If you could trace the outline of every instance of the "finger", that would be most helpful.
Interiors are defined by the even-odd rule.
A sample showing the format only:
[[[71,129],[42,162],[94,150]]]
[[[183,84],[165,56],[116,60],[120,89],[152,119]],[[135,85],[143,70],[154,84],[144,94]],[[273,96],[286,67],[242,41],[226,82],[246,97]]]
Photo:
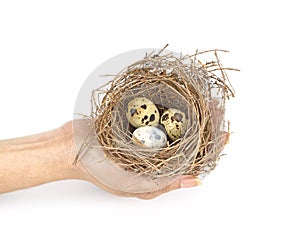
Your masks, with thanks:
[[[230,133],[226,133],[224,141],[224,145],[225,145],[229,144],[230,138]]]
[[[195,187],[201,185],[201,182],[199,178],[192,176],[185,176],[181,178],[180,183],[180,187],[182,188],[186,188]]]
[[[182,188],[186,188],[195,187],[201,185],[201,182],[199,178],[192,176],[183,176],[171,184],[166,187],[153,192],[150,192],[138,194],[135,196],[141,199],[146,199],[144,200],[152,199],[159,196],[160,195],[177,189]]]

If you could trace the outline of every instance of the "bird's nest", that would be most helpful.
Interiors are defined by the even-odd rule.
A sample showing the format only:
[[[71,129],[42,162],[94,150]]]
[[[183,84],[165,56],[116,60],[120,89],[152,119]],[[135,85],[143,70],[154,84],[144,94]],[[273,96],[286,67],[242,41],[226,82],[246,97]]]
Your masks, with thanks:
[[[105,156],[124,170],[146,175],[154,178],[179,175],[205,175],[215,168],[229,135],[228,125],[224,117],[226,100],[235,95],[226,74],[226,70],[235,70],[222,67],[218,54],[224,50],[213,50],[202,52],[197,52],[192,55],[180,55],[173,53],[164,53],[164,48],[157,54],[150,52],[142,59],[129,66],[118,74],[111,77],[111,81],[95,90],[92,95],[92,112],[90,118],[93,123],[93,131]],[[172,141],[168,138],[167,145],[160,149],[145,148],[132,142],[132,133],[135,128],[129,124],[126,114],[128,102],[137,97],[143,97],[152,101],[157,107],[161,115],[167,108],[175,108],[185,113],[187,117],[187,128],[184,134],[177,141]],[[205,54],[213,55],[213,61],[203,62],[199,59]]]

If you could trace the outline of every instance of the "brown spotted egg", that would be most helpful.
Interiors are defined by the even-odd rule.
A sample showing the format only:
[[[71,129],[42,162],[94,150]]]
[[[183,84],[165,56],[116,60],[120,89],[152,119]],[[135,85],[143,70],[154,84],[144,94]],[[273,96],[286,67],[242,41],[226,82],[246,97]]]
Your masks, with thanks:
[[[136,128],[144,126],[151,126],[156,125],[159,123],[160,117],[158,109],[152,101],[146,98],[142,97],[137,97],[139,98],[135,98],[128,103],[127,109],[126,116],[130,124]]]
[[[134,143],[143,147],[158,149],[162,148],[166,145],[167,139],[167,137],[165,133],[160,129],[153,126],[144,126],[138,128],[133,132],[132,137]]]
[[[183,136],[187,129],[187,121],[185,113],[179,110],[174,108],[170,108],[162,114],[161,119],[161,124],[164,125],[166,131],[171,140],[175,141],[176,140]]]

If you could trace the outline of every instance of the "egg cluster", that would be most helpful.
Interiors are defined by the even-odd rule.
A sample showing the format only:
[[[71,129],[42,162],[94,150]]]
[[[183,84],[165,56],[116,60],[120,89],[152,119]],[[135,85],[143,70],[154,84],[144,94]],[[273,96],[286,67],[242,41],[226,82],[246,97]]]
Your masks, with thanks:
[[[158,107],[150,100],[141,96],[130,101],[127,106],[126,116],[129,122],[135,129],[132,134],[132,140],[137,144],[145,147],[152,148],[161,148],[166,146],[168,136],[171,141],[175,141],[182,137],[186,131],[187,127],[187,121],[185,113],[179,110],[174,108],[164,109],[163,111],[159,111]]]

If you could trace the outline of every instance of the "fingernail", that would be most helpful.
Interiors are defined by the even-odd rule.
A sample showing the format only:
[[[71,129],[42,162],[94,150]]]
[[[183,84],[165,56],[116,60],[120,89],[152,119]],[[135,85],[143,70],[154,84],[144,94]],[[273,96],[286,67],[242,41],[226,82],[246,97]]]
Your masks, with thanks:
[[[185,178],[181,180],[180,183],[180,187],[183,188],[195,187],[201,185],[201,183],[200,179],[196,178]]]

